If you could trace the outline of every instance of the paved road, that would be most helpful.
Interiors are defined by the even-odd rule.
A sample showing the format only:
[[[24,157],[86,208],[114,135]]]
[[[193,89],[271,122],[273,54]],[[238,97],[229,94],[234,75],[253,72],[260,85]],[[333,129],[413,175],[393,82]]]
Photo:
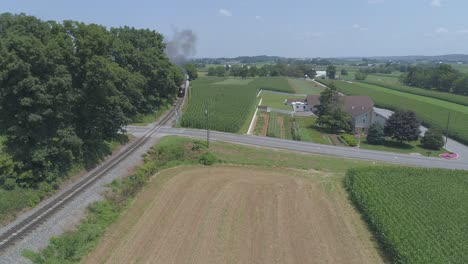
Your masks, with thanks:
[[[435,168],[457,169],[468,170],[468,163],[461,160],[447,160],[436,158],[387,152],[358,149],[353,148],[332,146],[303,142],[265,137],[241,135],[212,131],[210,131],[210,139],[212,140],[233,143],[289,150],[308,153],[321,154],[350,158],[378,161],[406,165]],[[206,138],[206,130],[164,127],[158,132],[167,135],[177,135],[203,139]],[[129,130],[130,134],[133,131]]]

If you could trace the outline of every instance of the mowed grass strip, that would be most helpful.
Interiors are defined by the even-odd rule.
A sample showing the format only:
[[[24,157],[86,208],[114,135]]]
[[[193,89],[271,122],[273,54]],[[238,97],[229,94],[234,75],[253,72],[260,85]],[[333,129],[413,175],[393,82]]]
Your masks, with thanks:
[[[347,174],[347,187],[353,201],[372,229],[387,256],[395,263],[468,263],[468,234],[467,230],[468,216],[468,172],[436,169],[375,167],[371,168],[352,169]]]
[[[255,79],[251,78],[228,78],[224,80],[219,82],[214,83],[214,84],[227,85],[246,85],[253,81]]]
[[[287,78],[285,77],[277,76],[275,77],[262,77],[256,78],[252,84],[254,86],[258,88],[258,89],[274,91],[288,93],[295,93],[294,89],[293,89],[289,83]]]
[[[458,95],[450,93],[436,91],[415,87],[408,86],[401,84],[397,82],[391,82],[377,78],[378,79],[369,79],[363,82],[368,84],[380,86],[388,89],[426,97],[431,98],[437,99],[464,106],[468,106],[468,96]]]
[[[295,91],[295,93],[301,94],[314,95],[318,95],[323,91],[323,87],[311,81],[309,81],[302,79],[297,79],[290,78],[288,81]]]
[[[370,96],[378,107],[394,110],[411,110],[415,112],[418,117],[422,119],[424,125],[437,128],[445,131],[449,112],[451,113],[450,117],[449,136],[465,144],[468,144],[468,107],[440,100],[387,89],[379,86],[363,83],[336,81],[334,83],[339,91],[347,95],[366,95]],[[330,85],[331,81],[327,80],[320,80],[325,84]]]
[[[273,108],[285,110],[292,111],[292,106],[285,104],[285,100],[287,99],[291,99],[304,100],[306,96],[298,96],[294,94],[283,94],[273,93],[266,90],[263,90],[261,94],[262,99],[263,97],[262,104],[263,106],[267,106],[271,108]]]

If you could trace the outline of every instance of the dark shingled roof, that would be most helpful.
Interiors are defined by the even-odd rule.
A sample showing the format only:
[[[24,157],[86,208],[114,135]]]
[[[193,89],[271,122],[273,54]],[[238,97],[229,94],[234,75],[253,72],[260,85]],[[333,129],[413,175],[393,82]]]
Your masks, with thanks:
[[[374,104],[373,100],[368,96],[339,96],[339,102],[341,105],[342,110],[348,113],[353,117],[357,117],[361,115],[369,112],[373,110]],[[305,103],[306,101],[311,108],[320,105],[320,95],[310,95],[306,97]]]
[[[320,95],[308,95],[305,100],[305,102],[307,102],[310,108],[312,108],[318,105],[320,105]]]
[[[348,113],[353,117],[357,117],[361,115],[369,112],[373,110],[374,104],[373,100],[368,96],[342,96],[339,100],[342,106],[342,110],[347,112]]]

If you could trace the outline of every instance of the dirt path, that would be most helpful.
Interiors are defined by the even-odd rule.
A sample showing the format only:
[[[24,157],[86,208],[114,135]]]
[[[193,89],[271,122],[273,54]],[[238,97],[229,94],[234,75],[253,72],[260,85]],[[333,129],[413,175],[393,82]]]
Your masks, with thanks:
[[[157,175],[138,197],[132,206],[120,220],[110,228],[93,253],[85,259],[83,263],[381,263],[367,236],[363,239],[356,227],[362,225],[357,214],[348,203],[342,203],[344,197],[335,198],[340,192],[327,193],[322,182],[324,177],[315,172],[309,172],[280,169],[270,170],[222,166],[209,168],[205,167],[176,168]]]
[[[264,123],[263,125],[261,134],[262,136],[266,136],[267,134],[269,122],[269,115],[265,114],[261,114],[262,118],[264,119]]]
[[[280,138],[283,139],[285,138],[285,133],[284,118],[282,116],[278,116],[277,119],[278,123],[280,127]]]

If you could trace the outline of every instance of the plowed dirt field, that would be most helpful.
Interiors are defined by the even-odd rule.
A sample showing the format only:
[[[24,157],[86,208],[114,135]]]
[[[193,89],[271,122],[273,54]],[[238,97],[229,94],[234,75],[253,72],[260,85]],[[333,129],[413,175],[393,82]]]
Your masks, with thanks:
[[[217,166],[215,167],[191,167],[171,169],[156,176],[140,194],[122,218],[110,228],[97,247],[83,262],[88,263],[262,263],[380,263],[381,259],[363,228],[363,223],[340,191],[327,192],[323,184],[323,175],[318,172],[299,172],[294,170],[280,169],[273,170],[230,166]]]

